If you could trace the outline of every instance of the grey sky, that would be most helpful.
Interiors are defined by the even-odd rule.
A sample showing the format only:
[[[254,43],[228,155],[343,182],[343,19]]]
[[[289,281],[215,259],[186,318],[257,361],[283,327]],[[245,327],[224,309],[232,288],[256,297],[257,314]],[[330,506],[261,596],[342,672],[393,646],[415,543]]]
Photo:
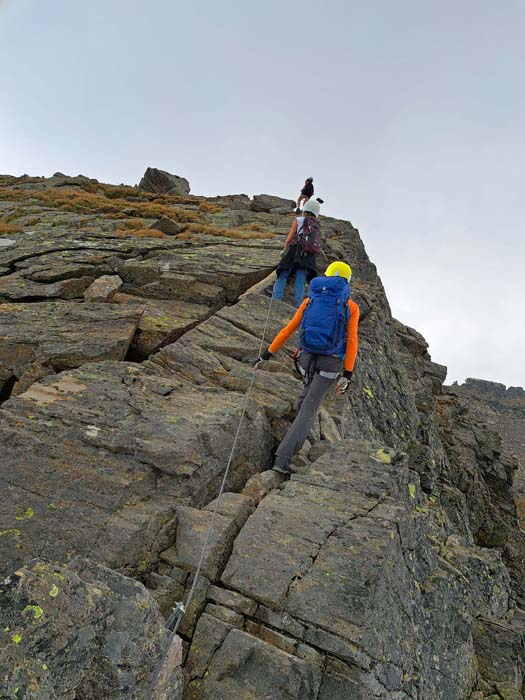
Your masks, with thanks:
[[[357,226],[385,284],[394,315],[426,336],[433,359],[449,366],[448,381],[473,376],[525,386],[523,305],[525,301],[523,215],[525,92],[525,3],[521,0],[496,3],[483,0],[375,0],[311,2],[236,1],[179,3],[171,1],[93,0],[89,3],[60,0],[0,0],[0,173],[21,174],[84,173],[104,181],[136,183],[148,164],[189,177],[194,194],[266,192],[295,197],[305,177],[313,175],[318,193],[326,199],[325,213],[350,220]]]

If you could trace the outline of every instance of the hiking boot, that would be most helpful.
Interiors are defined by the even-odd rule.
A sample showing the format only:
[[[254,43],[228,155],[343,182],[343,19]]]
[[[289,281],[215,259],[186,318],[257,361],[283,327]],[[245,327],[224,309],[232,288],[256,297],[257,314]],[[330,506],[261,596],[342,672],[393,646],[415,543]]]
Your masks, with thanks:
[[[285,465],[281,465],[277,463],[275,463],[272,468],[275,471],[286,475],[291,476],[294,472],[290,467]]]

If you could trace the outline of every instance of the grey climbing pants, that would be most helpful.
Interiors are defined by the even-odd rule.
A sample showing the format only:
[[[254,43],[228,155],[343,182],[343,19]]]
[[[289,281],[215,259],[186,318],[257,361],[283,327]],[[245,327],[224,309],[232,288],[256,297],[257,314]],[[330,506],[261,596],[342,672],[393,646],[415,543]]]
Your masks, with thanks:
[[[342,368],[342,360],[335,356],[312,355],[304,352],[299,359],[299,367],[303,375],[304,387],[297,403],[297,414],[288,432],[277,448],[275,456],[274,463],[280,466],[289,466],[294,456],[302,447],[312,427],[314,419],[327,392],[341,374]]]

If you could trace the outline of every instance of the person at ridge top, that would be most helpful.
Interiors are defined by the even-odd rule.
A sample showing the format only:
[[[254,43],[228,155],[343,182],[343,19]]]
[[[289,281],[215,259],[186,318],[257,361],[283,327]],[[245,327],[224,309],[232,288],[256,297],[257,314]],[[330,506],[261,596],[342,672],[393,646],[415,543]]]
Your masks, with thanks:
[[[304,386],[298,401],[297,415],[286,435],[277,448],[273,466],[274,470],[289,475],[294,472],[290,467],[293,457],[302,447],[310,431],[315,417],[328,390],[336,383],[336,393],[342,395],[347,391],[353,370],[358,348],[358,335],[359,307],[350,297],[350,280],[352,272],[349,265],[340,260],[329,264],[324,276],[317,277],[311,282],[308,296],[302,303],[293,318],[277,335],[267,349],[256,361],[254,366],[258,367],[262,361],[269,360],[286,342],[295,331],[300,328],[301,350],[298,365],[303,378]]]
[[[313,196],[314,192],[313,178],[309,176],[305,181],[304,185],[297,200],[297,208],[295,213],[300,213],[301,204],[305,203]]]
[[[285,243],[282,257],[276,268],[277,278],[273,290],[273,297],[278,300],[282,299],[287,280],[291,276],[295,276],[294,287],[295,306],[299,307],[304,297],[305,283],[317,275],[317,266],[316,259],[320,249],[321,231],[319,222],[317,218],[320,212],[320,203],[314,200],[309,200],[305,205],[301,216],[294,219]]]

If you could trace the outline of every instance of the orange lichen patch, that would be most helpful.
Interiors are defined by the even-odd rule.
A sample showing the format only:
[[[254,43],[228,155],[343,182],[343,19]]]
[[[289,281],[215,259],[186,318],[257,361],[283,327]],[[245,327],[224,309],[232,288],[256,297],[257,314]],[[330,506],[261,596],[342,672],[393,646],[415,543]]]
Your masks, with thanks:
[[[186,231],[183,233],[178,235],[177,238],[185,239],[190,238],[189,233],[205,234],[215,236],[229,238],[250,240],[255,239],[265,239],[275,237],[275,233],[267,232],[260,233],[243,231],[239,229],[227,229],[205,224],[197,224],[191,223],[186,227]]]
[[[118,237],[124,237],[131,236],[149,238],[159,238],[165,239],[170,237],[161,231],[157,229],[135,229],[134,228],[127,230],[123,230],[117,229],[114,234]]]
[[[44,406],[49,403],[55,403],[55,401],[70,401],[70,399],[52,386],[43,386],[40,384],[33,384],[27,391],[20,395],[22,399],[30,399],[36,402],[38,406]]]
[[[13,303],[6,303],[8,304],[2,303],[4,304],[0,304],[0,314],[12,313],[16,313],[20,311],[24,308],[22,305],[20,305]]]
[[[34,384],[19,397],[28,400],[33,400],[39,405],[44,405],[56,402],[62,400],[72,400],[64,394],[79,393],[87,389],[87,386],[67,376],[60,379],[56,382],[50,385]]]
[[[7,222],[3,219],[0,219],[0,235],[9,234],[15,233],[19,231],[19,229],[11,224]]]

